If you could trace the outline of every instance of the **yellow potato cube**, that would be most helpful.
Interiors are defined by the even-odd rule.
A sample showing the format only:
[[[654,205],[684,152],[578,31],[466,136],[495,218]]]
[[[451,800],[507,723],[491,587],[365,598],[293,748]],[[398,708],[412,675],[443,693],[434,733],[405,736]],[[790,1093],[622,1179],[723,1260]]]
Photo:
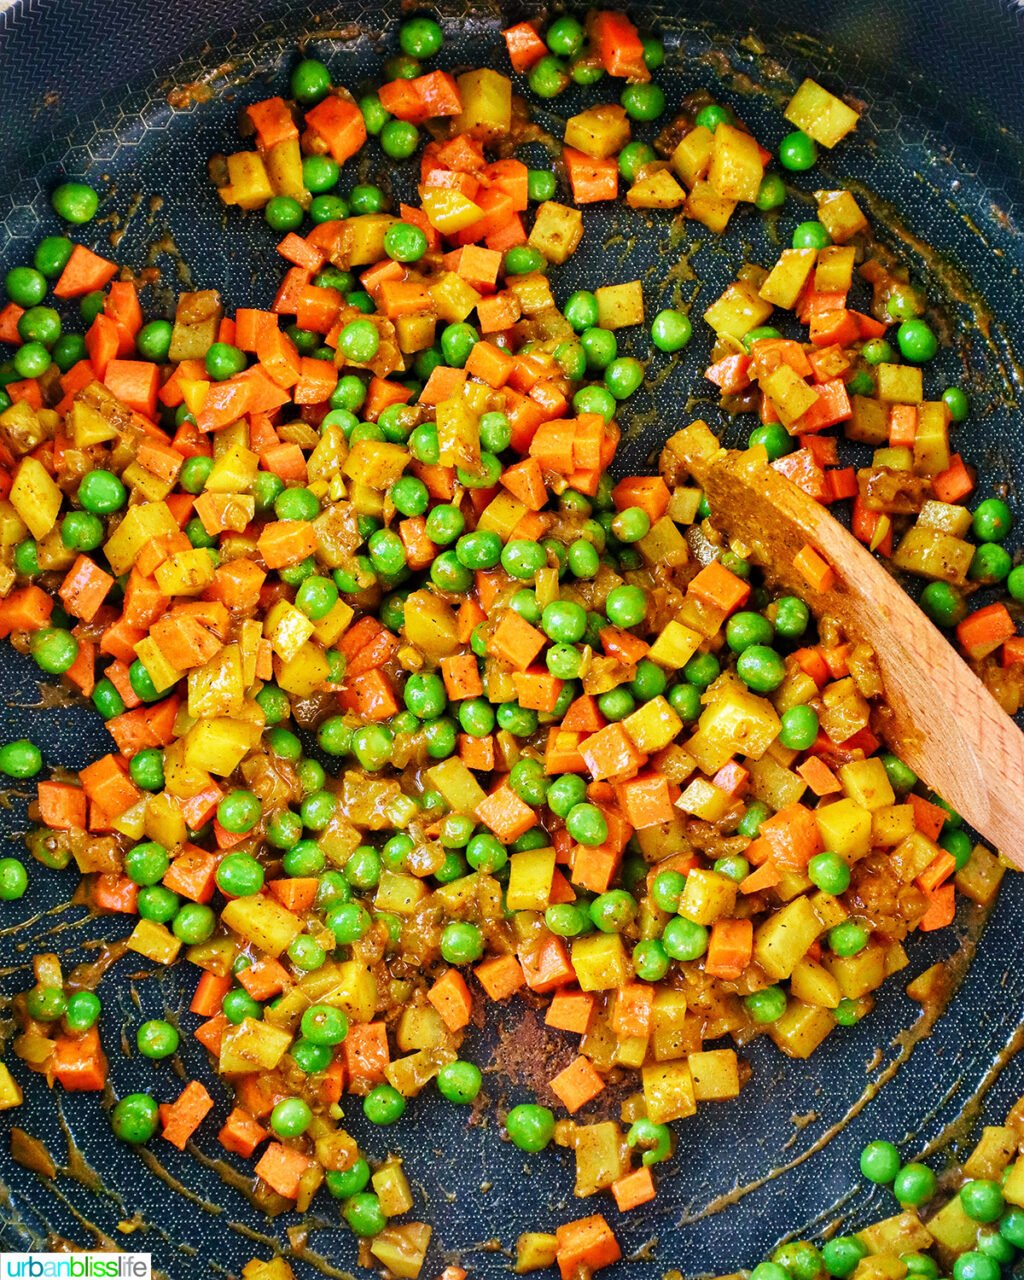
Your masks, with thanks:
[[[455,133],[466,134],[485,142],[494,141],[510,134],[512,123],[512,84],[508,77],[488,68],[480,68],[459,75],[457,81],[463,111],[452,121]]]
[[[654,169],[649,171],[629,188],[626,194],[626,202],[630,208],[653,208],[664,209],[677,208],[683,205],[686,199],[686,192],[667,169]]]
[[[62,492],[38,459],[27,455],[18,463],[9,497],[11,504],[34,538],[41,539],[53,528],[56,523],[63,499]]]
[[[552,1267],[556,1260],[558,1244],[556,1235],[534,1232],[528,1232],[519,1236],[516,1245],[516,1261],[513,1269],[516,1274],[523,1274]]]
[[[855,955],[846,957],[831,955],[826,958],[826,967],[835,979],[843,998],[856,1000],[879,987],[887,976],[886,965],[886,947],[872,943]]]
[[[487,797],[475,776],[458,757],[453,756],[427,770],[426,775],[431,787],[439,791],[450,808],[457,813],[472,814]]]
[[[813,1053],[835,1026],[834,1016],[830,1010],[793,999],[782,1016],[768,1027],[769,1036],[780,1050],[793,1059],[806,1059]]]
[[[195,548],[189,551],[174,552],[157,567],[154,575],[161,592],[167,596],[178,595],[194,596],[200,594],[214,582],[215,566],[209,551],[204,548]]]
[[[685,747],[705,773],[712,776],[737,753],[753,759],[761,758],[779,733],[781,722],[775,709],[768,700],[748,691],[737,683],[726,686],[721,695],[708,705],[700,716],[697,731]]]
[[[648,1118],[655,1123],[667,1123],[693,1115],[696,1111],[696,1101],[692,1074],[688,1061],[674,1061],[644,1067],[641,1074],[644,1099]]]
[[[190,769],[203,771],[222,777],[228,777],[240,763],[243,757],[259,743],[260,729],[253,725],[236,719],[224,717],[214,717],[198,721],[189,729],[185,737],[185,763]]]
[[[822,931],[822,926],[807,897],[797,897],[760,925],[754,933],[754,957],[768,976],[775,980],[787,979]]]
[[[310,619],[295,606],[286,600],[280,600],[271,607],[264,622],[264,636],[270,640],[273,650],[286,662],[292,660],[313,634],[314,625]]]
[[[622,727],[640,751],[649,754],[659,750],[668,745],[682,729],[683,722],[664,696],[659,695],[642,705],[622,721]]]
[[[507,904],[510,910],[542,911],[549,905],[553,877],[555,869],[555,848],[542,848],[512,854],[509,860],[509,877],[506,896]]]
[[[700,223],[716,234],[720,234],[724,232],[736,207],[736,202],[719,195],[708,181],[698,180],[694,185],[687,198],[684,212],[687,217]]]
[[[690,1053],[687,1059],[693,1082],[695,1102],[727,1100],[738,1096],[740,1089],[738,1059],[735,1050],[727,1048]]]
[[[183,943],[164,925],[148,919],[139,919],[127,941],[128,950],[141,955],[154,962],[166,965],[174,964]]]
[[[753,137],[732,125],[723,122],[714,130],[710,165],[707,176],[709,184],[719,196],[734,201],[752,202],[756,201],[764,173],[759,146]]]
[[[847,293],[852,286],[855,261],[855,249],[851,246],[830,245],[819,250],[815,268],[814,287],[816,291],[824,293]]]
[[[868,229],[868,220],[860,209],[853,195],[845,190],[816,192],[818,219],[826,228],[832,241],[839,246],[857,234]]]
[[[851,862],[863,857],[871,850],[872,820],[870,812],[859,805],[856,801],[847,797],[815,809],[815,817],[824,846]]]
[[[624,108],[617,104],[602,104],[590,108],[566,120],[564,140],[566,145],[590,157],[603,159],[617,154],[629,142],[631,134],[629,118]]]
[[[745,281],[736,281],[728,286],[724,293],[704,311],[703,317],[717,335],[741,339],[750,329],[763,325],[772,314],[773,305],[760,297],[751,284]]]
[[[815,265],[818,251],[812,248],[790,248],[782,251],[778,260],[761,287],[758,296],[774,305],[790,310],[795,306]]]
[[[810,1005],[834,1010],[842,999],[837,979],[821,964],[805,957],[797,964],[790,978],[790,992],[796,998]]]
[[[893,554],[893,564],[902,571],[937,580],[945,581],[955,585],[963,585],[967,580],[967,575],[975,549],[973,544],[963,539],[952,537],[937,530],[917,524],[908,529]]]
[[[705,177],[711,162],[714,136],[711,131],[704,126],[696,126],[685,135],[675,148],[671,157],[672,166],[687,188],[693,188],[697,182]]]
[[[595,933],[575,940],[571,948],[572,965],[576,972],[580,987],[584,991],[612,990],[624,985],[632,977],[632,967],[620,935]]]
[[[228,184],[218,190],[223,203],[235,205],[244,210],[259,209],[273,197],[274,191],[262,157],[257,152],[238,152],[226,157]]]
[[[327,681],[330,669],[325,653],[320,647],[312,642],[307,642],[300,646],[293,656],[287,661],[277,657],[274,664],[276,681],[283,690],[297,697],[308,697]]]
[[[465,320],[482,296],[455,272],[446,271],[439,274],[427,288],[439,319],[448,323],[457,323]]]
[[[551,263],[559,265],[565,262],[577,249],[583,237],[583,220],[581,210],[552,201],[545,201],[538,206],[533,226],[528,239],[529,246],[538,250]]]
[[[453,653],[458,646],[457,622],[451,606],[439,596],[423,588],[411,594],[406,600],[405,609],[404,633],[408,642],[436,661]]]
[[[267,954],[275,957],[281,954],[302,930],[302,920],[267,894],[255,894],[230,900],[221,911],[221,921],[240,936]]]
[[[385,256],[384,241],[387,231],[400,220],[386,213],[356,215],[346,220],[346,227],[350,235],[349,265],[353,267],[372,264],[380,260]]]
[[[686,881],[679,909],[680,914],[696,923],[707,926],[721,918],[730,916],[735,908],[738,890],[736,882],[721,874],[710,869],[694,868],[686,877]]]
[[[838,776],[846,796],[853,800],[863,808],[871,811],[895,804],[895,795],[881,758],[876,756],[860,761],[852,761],[839,767]]]
[[[644,307],[642,287],[639,279],[615,285],[601,286],[595,290],[598,306],[599,318],[598,323],[601,328],[614,330],[644,323]]]
[[[923,399],[923,374],[920,367],[893,364],[882,362],[877,367],[877,384],[878,398],[887,403],[920,404]]]
[[[698,649],[703,637],[697,632],[672,619],[665,626],[652,646],[649,655],[651,660],[670,670],[680,670]]]
[[[803,81],[790,101],[784,114],[786,119],[821,145],[830,149],[855,128],[859,120],[859,113],[810,78]]]
[[[949,414],[946,405],[941,402],[921,402],[918,407],[918,422],[913,448],[914,469],[925,475],[936,475],[949,468],[951,458],[949,436]]]

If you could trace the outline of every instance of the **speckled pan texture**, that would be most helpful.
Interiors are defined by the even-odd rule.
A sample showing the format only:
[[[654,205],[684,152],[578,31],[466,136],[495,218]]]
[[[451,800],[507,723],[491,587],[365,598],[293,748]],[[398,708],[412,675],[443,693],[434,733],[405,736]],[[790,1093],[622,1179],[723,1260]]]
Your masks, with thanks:
[[[855,1177],[859,1145],[881,1134],[940,1163],[1024,1091],[1024,1058],[1009,1053],[1024,1041],[1024,881],[1010,876],[989,922],[963,911],[954,928],[910,941],[911,975],[943,958],[963,983],[931,1027],[904,993],[904,974],[881,989],[873,1016],[830,1037],[808,1063],[789,1062],[765,1039],[745,1052],[754,1077],[737,1101],[711,1106],[678,1127],[678,1155],[660,1179],[656,1203],[623,1219],[608,1200],[574,1201],[571,1156],[555,1149],[527,1158],[501,1139],[497,1108],[529,1098],[531,1077],[552,1075],[571,1048],[546,1038],[535,1013],[515,1002],[469,1036],[464,1053],[484,1066],[488,1104],[472,1117],[426,1092],[394,1129],[370,1131],[359,1113],[351,1127],[373,1157],[402,1153],[423,1215],[436,1228],[425,1280],[456,1259],[481,1279],[507,1274],[516,1235],[598,1210],[607,1213],[630,1259],[607,1274],[647,1280],[675,1267],[690,1276],[752,1266],[779,1240],[887,1215],[893,1202]],[[804,0],[769,4],[696,1],[632,7],[638,22],[663,34],[669,55],[659,76],[672,110],[683,95],[702,86],[736,109],[769,147],[788,131],[777,105],[808,71],[866,105],[859,132],[796,183],[804,191],[854,180],[874,223],[927,284],[950,342],[937,361],[935,390],[959,378],[975,405],[957,446],[981,471],[981,491],[1001,483],[1016,498],[1024,480],[1022,267],[1024,263],[1024,10],[1018,0]],[[88,179],[104,194],[100,218],[87,233],[131,267],[159,266],[162,282],[147,304],[167,306],[178,287],[219,287],[231,305],[268,303],[279,271],[273,236],[258,216],[226,215],[205,175],[209,154],[234,147],[239,105],[279,90],[301,40],[351,89],[380,79],[383,42],[399,14],[397,4],[282,4],[267,0],[18,0],[0,3],[0,256],[4,268],[28,260],[36,238],[56,227],[45,195],[62,173]],[[326,1194],[309,1214],[268,1219],[250,1205],[242,1165],[221,1166],[214,1134],[228,1103],[197,1045],[185,1036],[182,1067],[208,1081],[219,1108],[184,1155],[156,1140],[152,1154],[116,1143],[99,1097],[53,1093],[16,1066],[27,1098],[15,1121],[46,1142],[61,1171],[49,1182],[12,1163],[0,1134],[0,1234],[5,1248],[38,1248],[50,1231],[85,1245],[109,1239],[153,1254],[154,1264],[173,1278],[237,1275],[248,1258],[281,1251],[304,1279],[354,1270],[355,1243]],[[670,304],[704,310],[744,260],[767,264],[803,215],[792,200],[776,224],[748,209],[721,241],[696,224],[609,208],[588,210],[584,246],[556,278],[556,292],[642,277],[648,313]],[[11,995],[29,985],[32,953],[52,948],[71,966],[130,930],[126,918],[95,919],[67,903],[75,875],[34,868],[28,895],[0,909],[0,1035]],[[143,1018],[181,1011],[195,973],[155,973],[126,956],[103,979],[105,1041],[117,1093],[143,1088],[169,1099],[181,1088],[174,1066],[125,1057],[119,1045]],[[79,768],[108,748],[96,713],[41,700],[34,667],[5,646],[0,654],[0,739],[33,736],[51,762]],[[623,463],[634,468],[656,454],[667,433],[702,415],[734,442],[749,429],[722,421],[701,377],[711,335],[700,323],[693,344],[631,401]],[[447,38],[440,64],[506,66],[499,27],[531,10],[441,5]],[[414,165],[384,170],[374,143],[358,163],[400,194],[412,191]],[[25,821],[24,797],[13,791],[0,812],[5,851],[16,852]],[[553,106],[561,117],[579,109],[584,91],[574,89]],[[645,354],[646,333],[619,334],[630,354]],[[558,134],[556,114],[538,116]]]

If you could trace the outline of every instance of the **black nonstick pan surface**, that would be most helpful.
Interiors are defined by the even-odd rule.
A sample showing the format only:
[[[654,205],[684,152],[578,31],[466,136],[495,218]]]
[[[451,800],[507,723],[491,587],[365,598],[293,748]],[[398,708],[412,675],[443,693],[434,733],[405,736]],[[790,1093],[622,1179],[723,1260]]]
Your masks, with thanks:
[[[456,1260],[478,1278],[506,1275],[517,1234],[599,1211],[609,1218],[628,1258],[608,1278],[732,1272],[758,1263],[781,1238],[822,1235],[894,1212],[894,1201],[857,1177],[857,1154],[864,1141],[883,1135],[939,1167],[1024,1091],[1024,1069],[1012,1052],[1024,1042],[1024,882],[1009,876],[989,921],[963,909],[954,928],[910,940],[911,969],[882,987],[872,1016],[830,1037],[809,1062],[789,1062],[765,1039],[745,1050],[754,1077],[736,1102],[708,1106],[679,1127],[676,1159],[661,1168],[657,1201],[623,1218],[608,1199],[573,1200],[571,1155],[554,1149],[528,1158],[502,1140],[496,1105],[530,1099],[529,1083],[560,1051],[537,1032],[538,1018],[522,1001],[490,1015],[486,1030],[472,1033],[463,1052],[483,1066],[490,1105],[471,1117],[429,1092],[412,1102],[399,1126],[370,1132],[357,1108],[350,1125],[371,1155],[402,1154],[417,1196],[417,1215],[435,1226],[425,1280]],[[1023,379],[1024,11],[1017,0],[797,0],[784,4],[688,2],[632,6],[638,24],[663,36],[669,56],[658,75],[672,112],[684,94],[703,87],[734,108],[768,147],[789,131],[778,107],[807,72],[866,105],[858,133],[793,182],[796,191],[857,181],[875,227],[926,285],[949,343],[939,355],[936,387],[959,380],[974,406],[957,446],[980,469],[979,494],[1001,485],[1014,501],[1024,481]],[[270,0],[60,0],[0,0],[0,260],[4,269],[29,260],[37,238],[57,229],[47,193],[63,175],[85,178],[102,192],[101,217],[85,231],[95,247],[136,268],[158,266],[161,281],[145,295],[148,313],[169,308],[178,289],[219,287],[230,306],[267,304],[280,272],[272,234],[258,215],[225,214],[205,172],[210,153],[237,149],[236,113],[247,102],[285,89],[300,42],[351,89],[379,81],[401,11],[396,3],[281,4]],[[53,1238],[146,1251],[170,1277],[237,1276],[248,1259],[282,1253],[304,1279],[356,1270],[356,1243],[324,1192],[308,1214],[269,1219],[249,1202],[243,1164],[224,1166],[214,1134],[228,1106],[224,1088],[210,1084],[218,1108],[184,1155],[157,1140],[147,1154],[116,1142],[98,1096],[54,1093],[14,1062],[27,1097],[20,1111],[0,1113],[0,1241],[6,1250],[41,1249]],[[792,199],[777,220],[750,213],[719,240],[696,224],[609,208],[587,210],[585,246],[553,277],[560,300],[573,288],[642,278],[649,315],[664,305],[692,306],[695,321],[746,260],[768,264],[806,212]],[[31,984],[31,955],[54,949],[68,966],[95,956],[101,941],[128,933],[127,917],[94,918],[68,903],[76,877],[30,865],[31,887],[21,902],[0,905],[0,1035],[11,996]],[[103,979],[104,1033],[116,1093],[147,1089],[168,1100],[182,1087],[174,1065],[123,1054],[142,1018],[180,1014],[184,1030],[194,976],[184,964],[155,975],[126,957]],[[40,697],[37,668],[5,646],[0,654],[0,740],[31,736],[51,763],[80,768],[109,748],[97,714]],[[750,428],[722,420],[701,378],[711,334],[698,322],[694,341],[663,380],[631,401],[623,465],[644,464],[673,429],[704,415],[734,443]],[[447,40],[439,65],[507,67],[500,27],[539,8],[441,5]],[[905,978],[942,959],[959,990],[929,1019],[904,993]],[[44,1180],[9,1159],[5,1129],[15,1123],[45,1142],[60,1171]],[[364,152],[365,175],[409,195],[418,166],[387,163],[372,143]],[[17,853],[26,823],[24,797],[5,794],[0,820],[4,853]],[[536,112],[551,127],[584,104],[577,89]],[[183,1036],[183,1072],[212,1079],[202,1048]],[[626,338],[643,355],[646,334]]]

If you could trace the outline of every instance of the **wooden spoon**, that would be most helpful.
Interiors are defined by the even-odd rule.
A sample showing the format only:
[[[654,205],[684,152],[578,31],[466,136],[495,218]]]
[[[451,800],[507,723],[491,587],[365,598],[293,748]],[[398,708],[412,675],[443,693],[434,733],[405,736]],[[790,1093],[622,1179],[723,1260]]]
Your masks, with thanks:
[[[674,437],[671,447],[705,489],[715,527],[744,546],[748,555],[774,582],[804,599],[817,615],[835,617],[849,638],[867,643],[875,652],[888,708],[884,731],[889,747],[1009,860],[1024,870],[1024,735],[938,630],[876,560],[827,510],[768,464],[763,450],[725,451],[704,423],[697,423]],[[792,563],[805,543],[816,549],[836,572],[836,585],[825,591],[813,590]]]

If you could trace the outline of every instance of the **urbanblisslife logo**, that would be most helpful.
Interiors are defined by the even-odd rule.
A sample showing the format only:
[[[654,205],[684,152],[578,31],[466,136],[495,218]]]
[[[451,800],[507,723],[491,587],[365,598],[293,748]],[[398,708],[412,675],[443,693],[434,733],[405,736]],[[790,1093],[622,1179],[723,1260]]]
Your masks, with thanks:
[[[151,1280],[151,1254],[145,1253],[76,1252],[72,1253],[41,1253],[0,1253],[0,1280]]]

